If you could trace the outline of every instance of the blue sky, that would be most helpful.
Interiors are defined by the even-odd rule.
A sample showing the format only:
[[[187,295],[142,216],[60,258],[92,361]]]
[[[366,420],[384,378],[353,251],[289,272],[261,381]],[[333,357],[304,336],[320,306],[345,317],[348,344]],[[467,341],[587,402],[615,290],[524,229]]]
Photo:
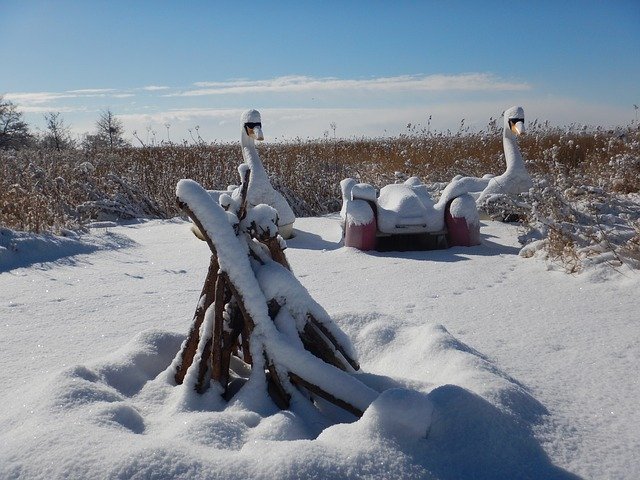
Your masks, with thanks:
[[[32,125],[43,126],[43,113],[58,111],[76,134],[93,130],[99,111],[109,108],[124,121],[128,137],[134,129],[144,141],[190,139],[196,128],[205,140],[235,140],[239,134],[239,115],[245,108],[258,108],[262,113],[266,140],[322,136],[335,121],[337,136],[379,136],[401,133],[407,123],[424,124],[430,114],[432,129],[456,129],[461,119],[478,130],[512,104],[522,104],[529,121],[536,118],[556,124],[583,123],[606,126],[628,123],[635,118],[634,104],[640,104],[640,1],[465,1],[336,1],[224,2],[0,0],[0,94],[17,104]]]

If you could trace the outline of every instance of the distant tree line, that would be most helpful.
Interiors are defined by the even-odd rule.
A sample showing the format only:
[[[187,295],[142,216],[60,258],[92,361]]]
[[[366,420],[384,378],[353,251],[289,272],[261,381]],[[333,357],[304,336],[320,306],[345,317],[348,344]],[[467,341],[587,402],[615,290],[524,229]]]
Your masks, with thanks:
[[[117,118],[110,109],[105,110],[100,113],[95,125],[95,133],[88,133],[79,141],[74,140],[71,134],[69,126],[65,124],[60,112],[51,112],[44,114],[45,126],[44,131],[37,135],[31,132],[28,124],[23,118],[23,114],[14,103],[0,96],[0,150],[19,149],[31,147],[41,147],[54,149],[59,151],[74,148],[81,148],[91,150],[106,149],[111,150],[130,145],[124,138],[124,127],[122,121]]]

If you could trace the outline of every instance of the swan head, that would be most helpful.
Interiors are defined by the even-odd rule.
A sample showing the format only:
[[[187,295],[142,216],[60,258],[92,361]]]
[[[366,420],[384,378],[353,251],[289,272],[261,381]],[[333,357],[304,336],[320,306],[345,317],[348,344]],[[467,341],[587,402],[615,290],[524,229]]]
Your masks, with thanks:
[[[264,135],[263,137],[261,118],[260,114],[257,110],[251,109],[243,113],[241,117],[241,121],[243,126],[243,135],[246,134],[250,138],[261,141],[264,140]]]
[[[525,133],[524,120],[524,112],[523,107],[515,106],[508,109],[504,112],[504,129],[505,135],[511,134],[516,137]]]

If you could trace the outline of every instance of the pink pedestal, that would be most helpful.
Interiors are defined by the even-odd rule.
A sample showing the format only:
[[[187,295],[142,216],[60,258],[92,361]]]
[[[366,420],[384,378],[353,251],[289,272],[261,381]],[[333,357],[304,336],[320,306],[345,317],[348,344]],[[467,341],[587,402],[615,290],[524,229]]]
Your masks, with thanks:
[[[347,223],[345,230],[344,246],[351,247],[365,251],[370,250],[374,250],[376,246],[376,238],[377,224],[374,218],[370,222],[364,225],[355,225]]]
[[[472,246],[480,244],[480,224],[469,226],[465,218],[454,218],[447,208],[445,215],[445,220],[448,232],[447,234],[449,246]]]

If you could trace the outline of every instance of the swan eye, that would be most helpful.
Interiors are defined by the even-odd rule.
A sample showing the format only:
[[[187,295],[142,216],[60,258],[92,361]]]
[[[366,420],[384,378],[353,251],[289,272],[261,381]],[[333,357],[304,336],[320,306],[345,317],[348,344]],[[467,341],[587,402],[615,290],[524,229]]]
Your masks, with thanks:
[[[524,118],[512,118],[514,119],[509,119],[509,123],[511,127],[519,122],[525,123],[524,122]]]
[[[250,129],[252,129],[256,127],[261,127],[261,123],[259,122],[248,122],[244,124],[245,128]]]

